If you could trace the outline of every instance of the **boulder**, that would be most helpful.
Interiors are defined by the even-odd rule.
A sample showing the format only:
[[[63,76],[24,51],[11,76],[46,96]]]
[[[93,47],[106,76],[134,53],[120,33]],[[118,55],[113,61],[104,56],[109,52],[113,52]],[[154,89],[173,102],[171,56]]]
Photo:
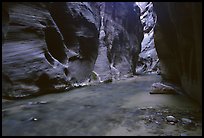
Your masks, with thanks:
[[[158,82],[159,83],[154,83],[152,84],[150,94],[176,94],[177,93],[175,88],[174,88],[171,86],[169,86],[165,84]]]

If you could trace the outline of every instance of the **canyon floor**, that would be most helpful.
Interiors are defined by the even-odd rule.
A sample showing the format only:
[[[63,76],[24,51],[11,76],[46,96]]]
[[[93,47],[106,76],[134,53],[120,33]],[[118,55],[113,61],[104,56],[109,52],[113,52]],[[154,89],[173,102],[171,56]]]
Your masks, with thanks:
[[[103,135],[146,136],[198,136],[202,135],[202,111],[200,107],[186,96],[178,94],[170,95],[172,94],[149,94],[152,83],[161,81],[161,77],[158,75],[140,75],[128,79],[106,84],[88,86],[75,89],[70,91],[59,93],[45,95],[29,99],[17,100],[10,100],[2,99],[2,135],[16,136],[23,135],[42,136],[59,135],[72,135],[99,136]],[[168,122],[167,119],[168,116],[173,116],[175,120]],[[182,118],[187,118],[182,120]]]

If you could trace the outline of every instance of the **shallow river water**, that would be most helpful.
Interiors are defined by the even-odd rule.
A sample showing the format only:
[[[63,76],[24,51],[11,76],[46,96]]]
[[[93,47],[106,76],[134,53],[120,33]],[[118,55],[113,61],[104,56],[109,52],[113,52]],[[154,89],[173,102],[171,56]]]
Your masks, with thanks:
[[[175,136],[179,136],[202,135],[202,113],[201,108],[195,103],[184,95],[156,94],[153,95],[149,93],[152,83],[162,81],[159,75],[143,75],[111,83],[84,87],[65,92],[45,95],[29,99],[19,100],[10,100],[2,99],[2,136],[8,135],[12,136],[27,135],[47,136],[54,135],[68,135],[66,136],[75,135],[86,135],[90,136],[94,135],[98,136],[105,135],[131,135],[136,136],[140,135],[144,136],[149,135],[168,136],[166,135]],[[166,118],[168,116],[172,116],[177,120],[173,122],[168,122]],[[182,121],[182,118],[186,118],[190,120],[190,122],[186,122]]]

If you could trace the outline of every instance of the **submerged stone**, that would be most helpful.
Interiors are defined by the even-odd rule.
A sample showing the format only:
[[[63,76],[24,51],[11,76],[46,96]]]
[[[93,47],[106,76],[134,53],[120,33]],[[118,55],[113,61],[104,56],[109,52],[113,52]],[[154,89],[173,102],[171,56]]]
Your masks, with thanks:
[[[166,119],[168,122],[176,122],[177,121],[175,117],[173,116],[167,116]]]

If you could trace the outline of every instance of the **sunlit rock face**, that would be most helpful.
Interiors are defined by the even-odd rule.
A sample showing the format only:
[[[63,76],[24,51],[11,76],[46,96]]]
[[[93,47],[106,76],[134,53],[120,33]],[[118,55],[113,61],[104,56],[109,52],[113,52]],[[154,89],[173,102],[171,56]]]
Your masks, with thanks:
[[[186,93],[201,103],[202,99],[202,83],[201,85],[202,80],[201,75],[202,77],[202,52],[201,54],[202,48],[201,46],[202,42],[202,32],[201,34],[202,26],[202,3],[178,3],[174,2],[170,3],[171,2],[160,3],[154,2],[153,5],[158,18],[157,19],[157,23],[155,29],[155,44],[159,59],[160,59],[162,75],[164,79],[175,82],[181,85]]]
[[[140,10],[138,6],[134,6],[134,2],[103,2],[99,4],[100,6],[100,15],[101,19],[100,34],[99,38],[100,42],[99,49],[99,55],[96,61],[95,68],[96,73],[98,73],[102,80],[102,81],[110,79],[119,79],[123,77],[128,74],[135,74],[135,70],[137,63],[139,54],[141,50],[141,42],[143,38],[143,30],[142,25],[140,19]]]
[[[139,55],[138,63],[137,68],[137,73],[158,73],[160,72],[159,65],[159,61],[156,50],[155,51],[154,36],[153,38],[154,32],[154,28],[156,24],[157,17],[154,11],[153,5],[152,2],[136,2],[136,5],[138,5],[141,11],[141,15],[140,18],[143,25],[144,37],[144,38],[141,44],[141,52]]]
[[[88,78],[91,75],[97,55],[98,49],[98,31],[99,25],[96,17],[99,17],[92,7],[87,3],[74,2],[76,3],[4,3],[2,17],[2,39],[4,40],[2,46],[2,85],[3,97],[16,97],[14,98],[22,97],[44,93],[48,93],[53,91],[69,89],[75,82],[82,82]]]

